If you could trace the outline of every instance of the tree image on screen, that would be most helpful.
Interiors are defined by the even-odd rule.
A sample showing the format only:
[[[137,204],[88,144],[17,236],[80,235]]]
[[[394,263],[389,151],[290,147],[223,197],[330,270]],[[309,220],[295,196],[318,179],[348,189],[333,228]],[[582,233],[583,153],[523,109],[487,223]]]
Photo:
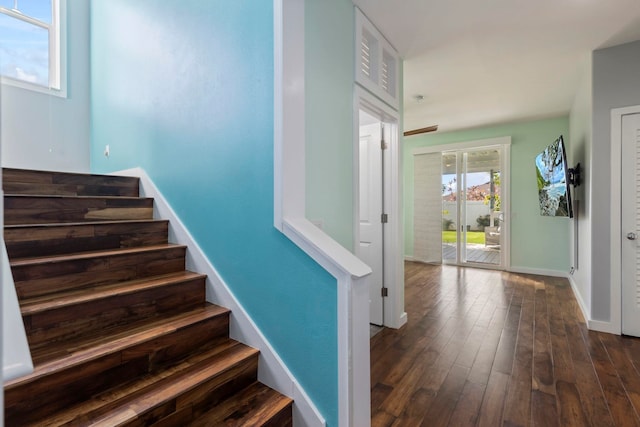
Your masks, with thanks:
[[[569,216],[569,209],[567,193],[567,185],[564,158],[564,149],[562,140],[558,139],[541,153],[536,158],[537,183],[541,215],[546,216]]]

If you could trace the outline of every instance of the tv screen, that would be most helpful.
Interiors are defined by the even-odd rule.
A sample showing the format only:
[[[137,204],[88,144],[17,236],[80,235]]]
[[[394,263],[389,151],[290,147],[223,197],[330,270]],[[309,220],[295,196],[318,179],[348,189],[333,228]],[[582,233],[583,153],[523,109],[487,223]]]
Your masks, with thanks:
[[[568,181],[568,171],[565,148],[562,135],[557,140],[550,145],[541,153],[537,155],[535,160],[537,176],[537,181],[540,211],[541,215],[546,216],[573,217],[570,189]]]

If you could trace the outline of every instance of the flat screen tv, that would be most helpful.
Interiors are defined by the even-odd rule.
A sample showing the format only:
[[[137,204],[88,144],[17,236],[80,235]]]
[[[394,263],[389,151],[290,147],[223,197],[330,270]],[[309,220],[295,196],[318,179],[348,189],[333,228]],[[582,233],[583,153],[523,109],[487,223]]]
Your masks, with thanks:
[[[540,211],[541,215],[545,216],[566,217],[573,218],[570,188],[568,177],[569,175],[564,143],[562,135],[541,153],[537,155],[535,161],[536,167],[538,192]]]

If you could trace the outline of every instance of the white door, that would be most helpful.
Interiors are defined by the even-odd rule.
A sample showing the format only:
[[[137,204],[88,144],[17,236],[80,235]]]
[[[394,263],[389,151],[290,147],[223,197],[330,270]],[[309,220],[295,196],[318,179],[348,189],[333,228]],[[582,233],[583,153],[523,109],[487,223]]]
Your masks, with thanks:
[[[382,293],[384,272],[383,267],[384,263],[383,252],[384,245],[383,238],[383,225],[381,219],[383,211],[383,171],[381,143],[381,122],[360,127],[359,164],[359,209],[360,213],[359,224],[359,245],[357,254],[372,270],[370,282],[370,322],[377,325],[383,325],[383,302]]]
[[[622,272],[622,333],[627,335],[640,336],[640,206],[640,114],[624,115],[622,121],[622,156],[621,171],[622,177],[621,196],[622,210],[621,227],[623,235],[621,252]]]

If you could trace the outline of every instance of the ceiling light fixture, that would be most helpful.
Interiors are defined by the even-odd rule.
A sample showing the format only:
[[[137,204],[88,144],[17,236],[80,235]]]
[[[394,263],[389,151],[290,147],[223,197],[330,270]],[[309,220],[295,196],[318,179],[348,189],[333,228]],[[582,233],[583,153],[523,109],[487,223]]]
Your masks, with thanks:
[[[424,95],[418,94],[419,95],[415,95],[414,98],[418,104],[419,103],[420,103],[424,101]]]

